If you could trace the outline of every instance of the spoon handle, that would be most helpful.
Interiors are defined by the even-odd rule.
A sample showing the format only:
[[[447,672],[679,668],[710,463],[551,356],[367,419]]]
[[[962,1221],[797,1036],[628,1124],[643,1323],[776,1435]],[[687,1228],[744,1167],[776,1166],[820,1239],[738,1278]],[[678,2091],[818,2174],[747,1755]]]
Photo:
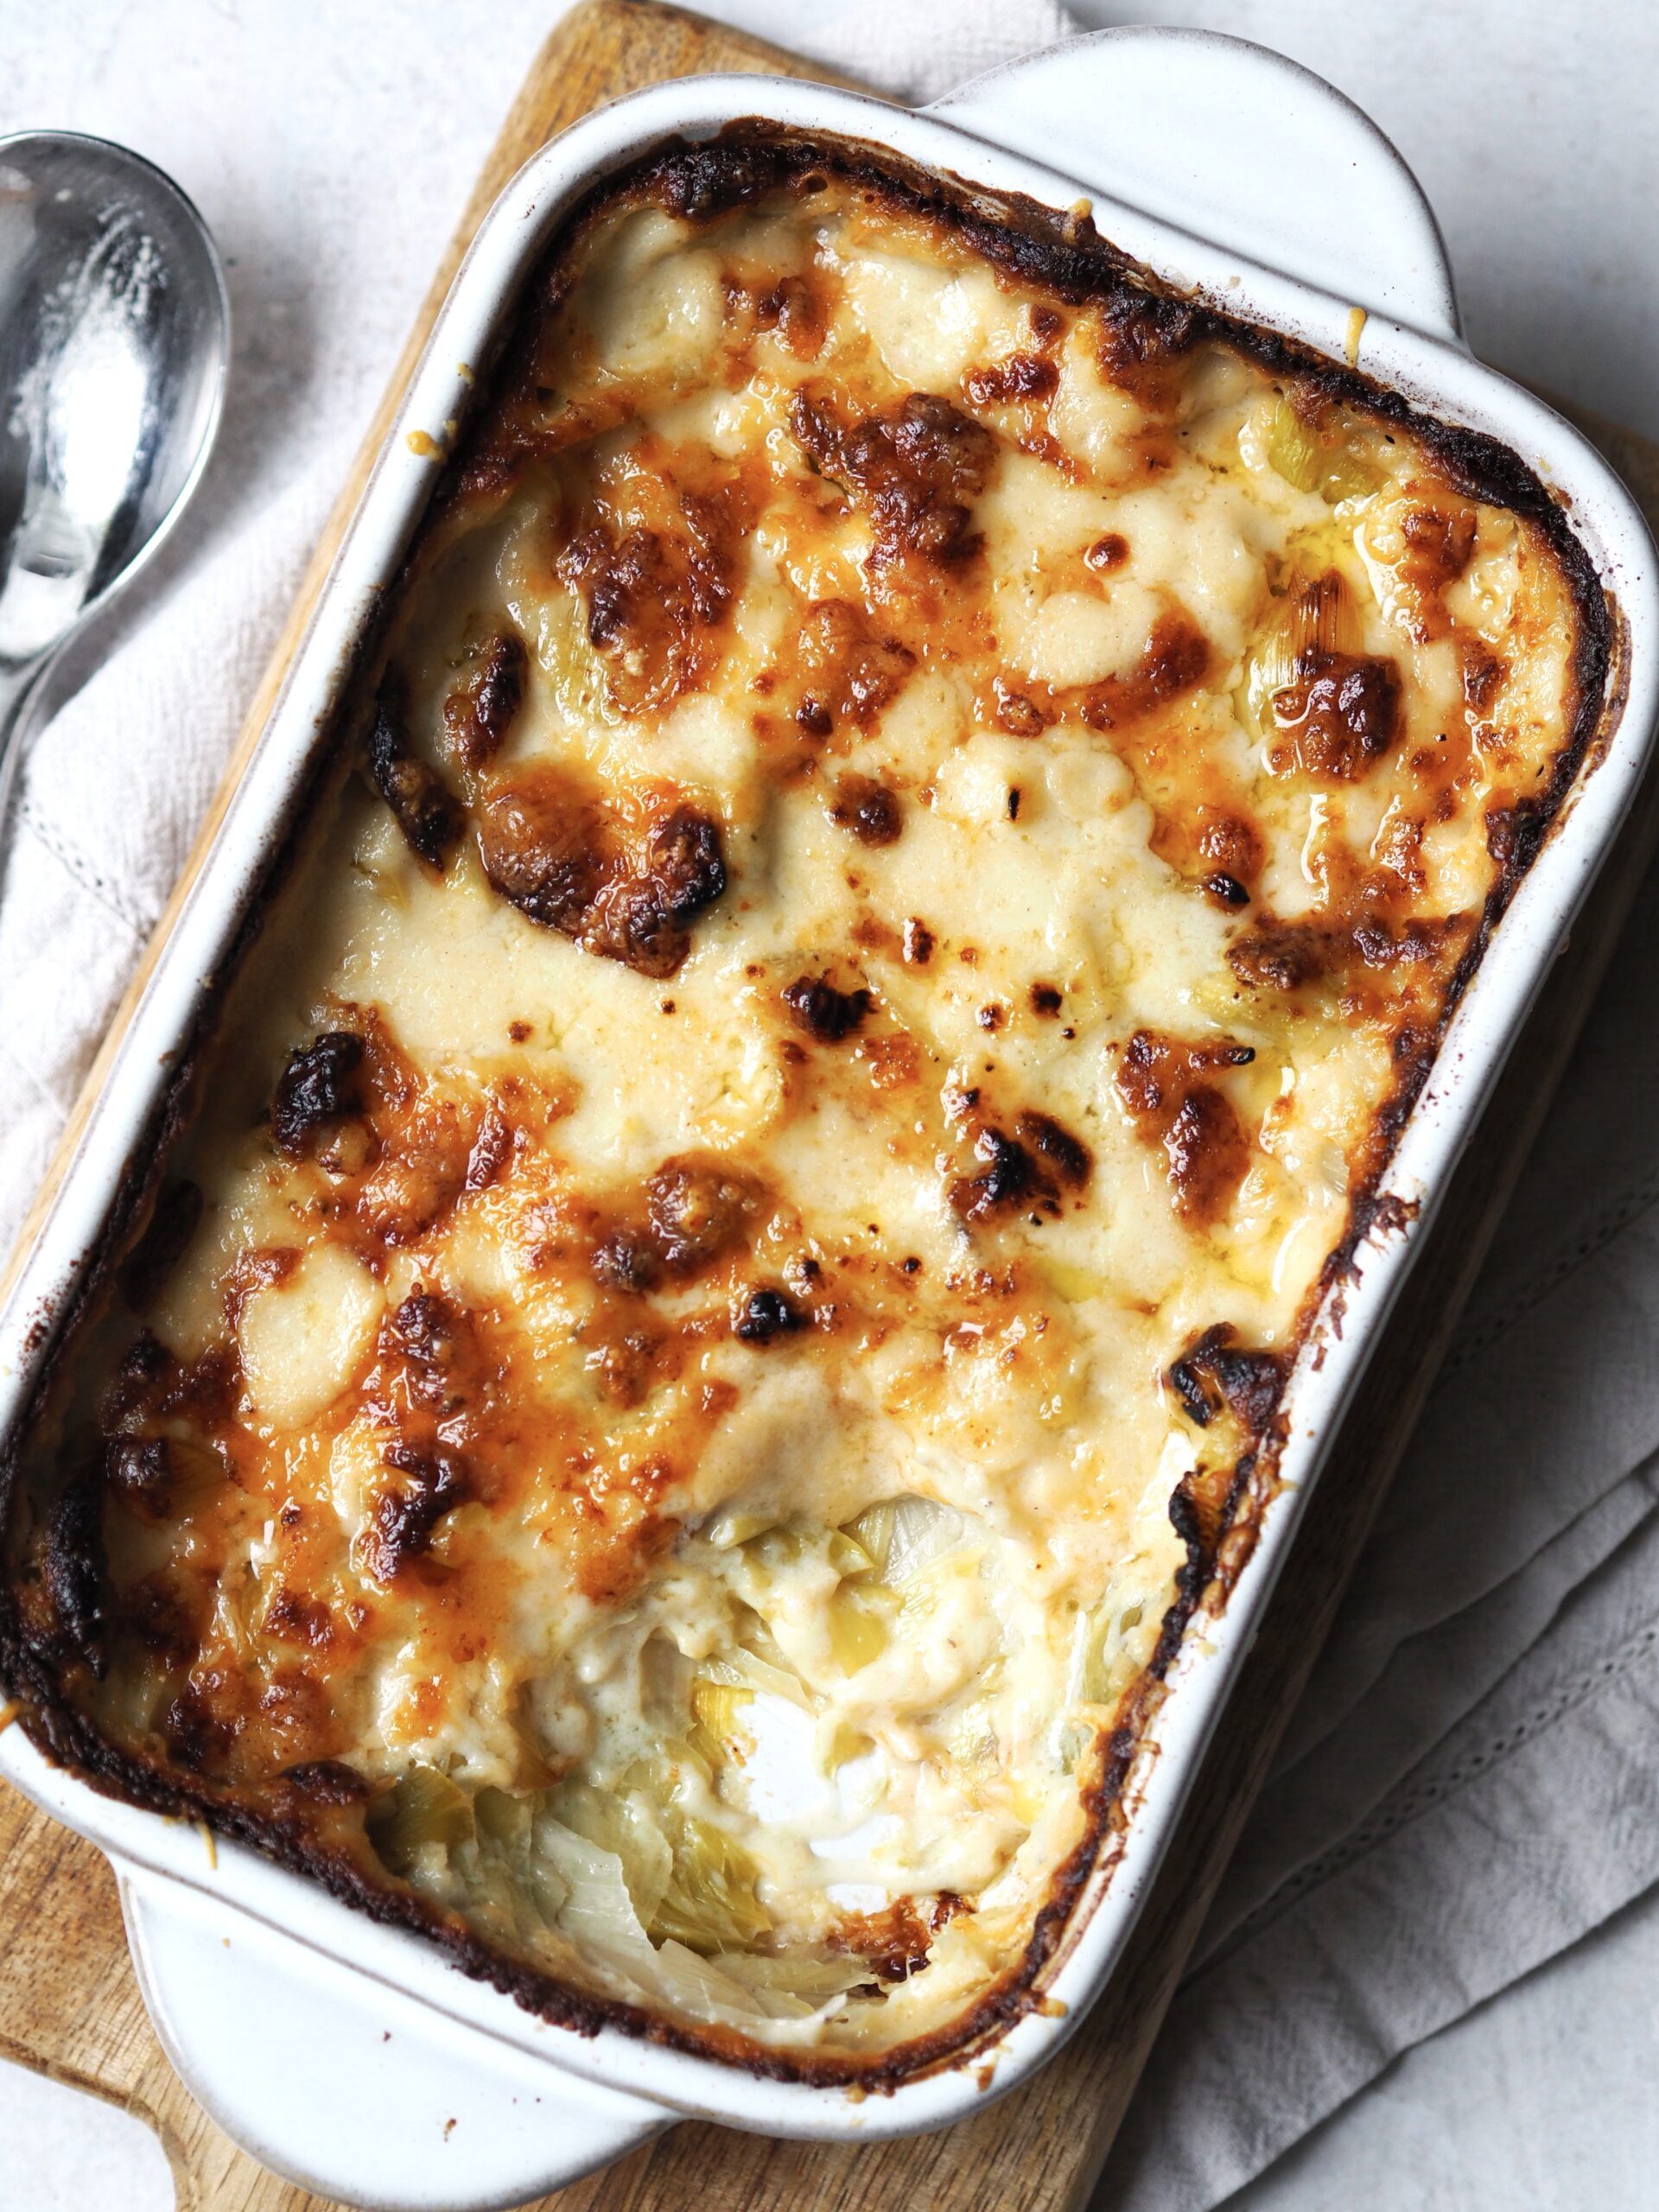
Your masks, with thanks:
[[[22,738],[30,707],[51,656],[41,655],[22,662],[0,661],[0,871],[3,870],[10,843],[10,817],[11,798],[23,748]],[[3,892],[3,874],[0,872],[0,892]]]

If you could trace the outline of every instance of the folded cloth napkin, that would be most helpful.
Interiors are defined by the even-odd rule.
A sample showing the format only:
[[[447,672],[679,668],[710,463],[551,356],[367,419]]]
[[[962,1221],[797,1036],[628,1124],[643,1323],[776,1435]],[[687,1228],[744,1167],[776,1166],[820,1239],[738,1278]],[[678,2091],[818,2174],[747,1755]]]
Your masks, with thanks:
[[[1642,1016],[1659,991],[1659,883],[1649,887],[1314,1679],[1212,1915],[1096,2199],[1133,2212],[1199,2212],[1236,2189],[1408,2047],[1554,1953],[1659,1878],[1659,1827],[1644,1815],[1642,1766],[1659,1692],[1659,1378],[1646,1355],[1659,1322],[1659,1147],[1628,1103],[1659,1076],[1659,1033]],[[347,29],[319,25],[293,55],[232,13],[196,12],[189,41],[148,41],[124,70],[84,74],[73,40],[20,41],[0,95],[0,130],[45,114],[140,143],[195,189],[231,255],[238,350],[222,447],[179,543],[54,683],[29,761],[0,896],[0,956],[10,1016],[0,1030],[0,1238],[14,1230],[219,776],[238,722],[443,233],[543,25],[538,4],[496,10],[490,40],[400,43],[396,72],[353,61]],[[766,22],[765,29],[897,95],[922,100],[1068,28],[1053,0],[915,0]],[[286,125],[334,71],[348,85],[347,127]],[[251,74],[290,69],[289,95],[234,96]],[[418,156],[399,118],[421,114]]]

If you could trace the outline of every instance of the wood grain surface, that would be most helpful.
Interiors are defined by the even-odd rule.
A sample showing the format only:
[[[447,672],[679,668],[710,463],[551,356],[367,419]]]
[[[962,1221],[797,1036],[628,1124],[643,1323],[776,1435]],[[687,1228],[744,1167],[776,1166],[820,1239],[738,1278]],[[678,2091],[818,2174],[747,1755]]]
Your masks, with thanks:
[[[1354,1560],[1420,1411],[1501,1211],[1539,1127],[1659,834],[1659,778],[1649,776],[1459,1172],[1307,1511],[1293,1564],[1265,1618],[1174,1843],[1109,1989],[1058,2057],[1032,2083],[976,2119],[938,2135],[850,2150],[785,2143],[687,2123],[607,2171],[542,2201],[545,2212],[1075,2212],[1086,2202],[1211,1899],[1332,1620]],[[149,2027],[130,1964],[112,1873],[100,1853],[0,1786],[0,2056],[108,2099],[143,2117],[160,2136],[176,2179],[181,2212],[327,2212],[324,2202],[266,2173],[219,2133],[172,2073]],[[24,1248],[67,1165],[114,1048],[265,721],[412,367],[467,243],[503,184],[543,143],[599,104],[653,81],[714,69],[825,76],[792,56],[651,0],[586,0],[551,31],[498,138],[308,569],[194,852],[99,1053],[18,1249]],[[1659,446],[1565,407],[1609,456],[1659,528]]]

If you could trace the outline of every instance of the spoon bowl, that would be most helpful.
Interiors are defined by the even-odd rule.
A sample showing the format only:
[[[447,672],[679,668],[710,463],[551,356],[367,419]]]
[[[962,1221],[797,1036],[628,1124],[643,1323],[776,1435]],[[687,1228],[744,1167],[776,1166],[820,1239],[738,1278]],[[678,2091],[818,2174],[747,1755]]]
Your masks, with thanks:
[[[128,581],[165,537],[200,479],[219,423],[229,357],[229,304],[218,253],[198,212],[166,175],[139,156],[103,140],[65,132],[32,131],[0,138],[0,826],[15,772],[22,721],[41,677],[71,636]]]

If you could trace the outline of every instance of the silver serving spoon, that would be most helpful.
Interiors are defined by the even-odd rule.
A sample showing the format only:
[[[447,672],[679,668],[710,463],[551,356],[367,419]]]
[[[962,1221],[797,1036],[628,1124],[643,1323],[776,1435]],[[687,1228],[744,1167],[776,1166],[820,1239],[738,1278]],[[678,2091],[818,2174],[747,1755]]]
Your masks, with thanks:
[[[168,531],[198,484],[218,428],[228,359],[229,304],[217,251],[196,209],[163,174],[137,156],[99,138],[43,130],[0,137],[0,843],[28,708],[46,671],[79,626],[130,579]]]

